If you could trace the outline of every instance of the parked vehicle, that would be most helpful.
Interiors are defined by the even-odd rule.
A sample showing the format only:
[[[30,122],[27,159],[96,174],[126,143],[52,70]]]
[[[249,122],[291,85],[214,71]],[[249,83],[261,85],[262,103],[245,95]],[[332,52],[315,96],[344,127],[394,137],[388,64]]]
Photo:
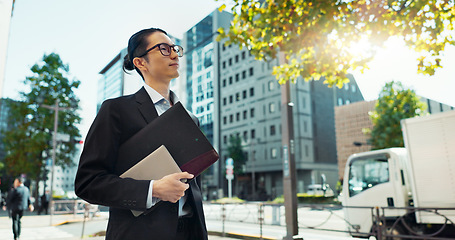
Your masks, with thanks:
[[[312,184],[308,186],[308,189],[307,194],[312,195],[316,195],[328,197],[332,197],[334,196],[334,192],[333,191],[330,187],[329,184]]]
[[[348,159],[345,170],[343,188],[342,203],[345,207],[345,215],[351,235],[358,237],[370,237],[360,233],[372,233],[379,223],[372,215],[371,209],[352,208],[355,207],[376,207],[383,208],[386,226],[393,235],[426,235],[437,233],[434,237],[455,237],[455,228],[453,224],[455,220],[455,110],[431,115],[401,120],[405,148],[394,148],[365,152],[351,155]],[[453,208],[451,209],[436,209],[438,208]]]

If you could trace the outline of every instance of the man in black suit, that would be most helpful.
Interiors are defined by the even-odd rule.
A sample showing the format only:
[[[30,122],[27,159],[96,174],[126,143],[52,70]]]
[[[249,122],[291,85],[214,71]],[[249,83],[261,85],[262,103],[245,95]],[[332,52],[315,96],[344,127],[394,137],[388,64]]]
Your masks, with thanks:
[[[31,211],[33,211],[33,205],[31,204],[30,195],[29,189],[23,184],[24,180],[22,177],[17,177],[14,181],[14,187],[8,195],[7,200],[7,207],[11,212],[11,216],[13,221],[12,228],[13,228],[14,240],[18,239],[21,233],[21,220],[23,213],[27,208]]]
[[[136,70],[144,80],[144,87],[134,94],[113,99],[106,100],[102,105],[87,135],[81,156],[75,182],[75,190],[77,195],[91,203],[110,207],[110,215],[106,235],[106,240],[148,240],[152,239],[165,240],[207,240],[207,233],[202,205],[202,197],[197,180],[184,183],[180,179],[190,179],[195,176],[186,172],[168,175],[158,180],[147,181],[118,177],[136,163],[132,160],[128,162],[118,162],[118,148],[127,140],[178,101],[174,93],[169,90],[169,84],[172,79],[178,77],[179,57],[183,56],[183,50],[180,46],[176,46],[163,30],[152,28],[140,31],[131,37],[128,44],[128,54],[124,60],[124,70]],[[131,210],[146,211],[147,214],[143,214],[136,217],[132,214]],[[150,211],[146,210],[154,206],[157,202],[161,202]],[[159,135],[151,137],[159,139]]]

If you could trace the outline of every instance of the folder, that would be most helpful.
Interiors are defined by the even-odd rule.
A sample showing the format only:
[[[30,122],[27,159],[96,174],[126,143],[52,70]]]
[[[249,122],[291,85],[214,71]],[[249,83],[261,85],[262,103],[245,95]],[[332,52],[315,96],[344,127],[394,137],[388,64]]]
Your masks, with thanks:
[[[122,174],[120,177],[125,178],[132,178],[138,180],[158,180],[167,175],[182,172],[164,145],[162,145],[157,149],[151,153],[139,162]],[[134,216],[138,216],[143,213],[141,211],[131,210]]]
[[[193,120],[187,111],[179,101],[161,115],[148,124],[120,146],[118,156],[117,169],[128,169],[132,166],[163,145],[165,146],[181,170],[193,174],[195,177],[199,175],[206,169],[218,160],[218,154],[211,144]]]

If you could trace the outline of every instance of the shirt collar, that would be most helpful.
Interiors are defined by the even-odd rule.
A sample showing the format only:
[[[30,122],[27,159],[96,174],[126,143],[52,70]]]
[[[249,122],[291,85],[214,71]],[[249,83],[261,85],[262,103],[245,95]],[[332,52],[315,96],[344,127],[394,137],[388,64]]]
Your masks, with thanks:
[[[148,85],[146,84],[144,84],[144,87],[146,91],[149,95],[153,103],[155,104],[164,99],[164,97],[154,89]],[[176,95],[173,91],[170,91],[170,98],[173,103],[174,104],[180,101]]]

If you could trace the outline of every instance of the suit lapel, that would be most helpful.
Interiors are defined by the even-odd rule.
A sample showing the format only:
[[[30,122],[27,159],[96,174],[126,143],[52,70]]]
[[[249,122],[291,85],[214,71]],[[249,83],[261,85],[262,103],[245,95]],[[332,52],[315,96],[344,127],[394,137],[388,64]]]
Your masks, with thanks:
[[[138,108],[147,123],[149,123],[157,117],[158,117],[158,115],[154,105],[150,97],[146,91],[144,87],[142,87],[139,91],[134,94],[136,98],[136,100],[139,104]]]

